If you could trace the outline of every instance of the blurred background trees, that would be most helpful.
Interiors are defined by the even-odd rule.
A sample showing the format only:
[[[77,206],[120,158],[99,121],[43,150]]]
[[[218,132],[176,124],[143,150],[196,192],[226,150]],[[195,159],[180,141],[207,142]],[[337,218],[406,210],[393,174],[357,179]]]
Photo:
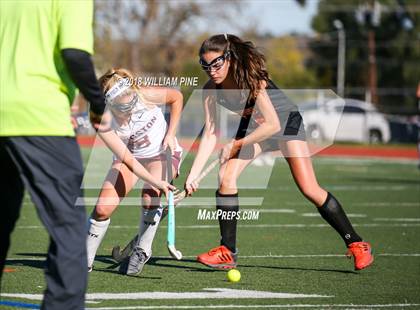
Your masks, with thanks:
[[[209,5],[202,2],[190,0],[175,1],[141,0],[118,1],[114,0],[110,1],[96,0],[95,5],[95,42],[99,68],[114,66],[121,66],[129,68],[135,72],[157,73],[167,76],[178,75],[188,63],[192,56],[197,54],[197,47],[204,36],[197,29],[196,25],[210,22],[215,19],[219,20],[227,20],[231,11],[240,12],[239,2],[235,0],[223,4],[223,9],[215,5]]]
[[[321,86],[330,87],[335,84],[336,77],[337,43],[337,32],[333,24],[336,19],[342,21],[346,34],[346,75],[345,96],[354,98],[363,99],[369,94],[369,46],[369,32],[374,32],[377,82],[377,100],[380,109],[391,112],[406,112],[413,111],[416,107],[415,92],[420,79],[420,11],[419,1],[413,0],[399,1],[395,0],[371,1],[349,0],[344,3],[339,0],[320,0],[318,7],[318,12],[312,21],[312,27],[319,34],[310,41],[311,56],[308,61],[308,68],[315,71]],[[375,20],[372,26],[369,20],[369,13]]]
[[[312,21],[313,35],[293,33],[281,36],[275,36],[270,33],[262,33],[258,31],[258,20],[265,16],[255,16],[255,20],[246,20],[246,26],[239,29],[235,34],[252,41],[267,55],[267,66],[272,79],[280,86],[286,88],[327,88],[336,90],[338,58],[337,53],[338,44],[337,31],[333,24],[335,20],[340,20],[346,33],[346,51],[344,96],[359,99],[373,99],[369,85],[370,70],[369,55],[369,34],[374,34],[376,70],[377,98],[378,107],[386,111],[410,113],[416,110],[415,91],[420,78],[420,6],[417,0],[349,0],[344,2],[340,0],[318,0],[318,10]],[[173,1],[143,0],[115,1],[95,0],[95,62],[101,73],[111,67],[127,67],[137,74],[160,76],[199,76],[199,88],[206,80],[206,76],[199,67],[197,52],[202,41],[214,33],[213,24],[234,24],[243,17],[243,4],[240,0],[222,1],[195,1],[191,0]],[[380,15],[371,14],[374,20],[374,25],[369,22],[369,8],[380,7]],[[313,0],[295,0],[302,6]],[[183,92],[187,95],[193,90],[185,88]]]

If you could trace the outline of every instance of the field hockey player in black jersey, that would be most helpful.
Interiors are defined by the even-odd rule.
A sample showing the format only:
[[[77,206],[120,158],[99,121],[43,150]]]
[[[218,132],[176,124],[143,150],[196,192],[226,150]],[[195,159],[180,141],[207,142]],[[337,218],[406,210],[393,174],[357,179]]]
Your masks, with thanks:
[[[360,271],[373,263],[370,244],[366,242],[356,233],[339,202],[334,196],[318,184],[307,145],[302,118],[297,108],[279,88],[270,80],[265,64],[265,58],[251,42],[244,41],[235,35],[219,34],[211,37],[204,41],[199,50],[200,64],[210,78],[203,89],[203,100],[205,115],[205,127],[197,154],[185,184],[185,188],[190,195],[198,189],[198,184],[194,181],[203,169],[217,142],[216,127],[216,106],[220,105],[240,115],[241,119],[235,137],[223,147],[220,156],[219,184],[216,193],[216,208],[222,212],[237,212],[239,208],[237,181],[240,175],[252,161],[262,153],[270,151],[281,151],[287,162],[297,186],[304,196],[315,205],[320,214],[339,234],[346,244],[348,256],[353,256],[355,269]],[[220,245],[196,257],[199,262],[213,268],[229,269],[237,266],[236,232],[237,228],[237,218],[219,217],[221,240]]]

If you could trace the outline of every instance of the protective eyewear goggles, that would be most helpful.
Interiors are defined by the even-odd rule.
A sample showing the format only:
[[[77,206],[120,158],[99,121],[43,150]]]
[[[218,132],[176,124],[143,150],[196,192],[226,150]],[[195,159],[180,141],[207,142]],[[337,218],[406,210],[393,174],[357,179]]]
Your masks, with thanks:
[[[130,82],[127,78],[119,80],[105,95],[105,100],[107,104],[109,104],[112,109],[120,112],[125,113],[130,112],[136,105],[139,99],[137,92],[130,88]],[[129,99],[127,102],[127,97]]]
[[[199,62],[203,70],[207,71],[208,72],[213,71],[211,70],[217,71],[223,66],[227,58],[228,59],[230,55],[230,54],[229,50],[222,55],[216,58],[209,63],[208,63],[201,58],[200,58]]]
[[[138,99],[138,94],[135,92],[127,92],[120,95],[113,100],[110,104],[111,109],[115,110],[122,113],[127,113],[132,111],[138,102],[139,98]],[[123,101],[127,101],[127,97],[129,98],[131,97],[127,103]]]

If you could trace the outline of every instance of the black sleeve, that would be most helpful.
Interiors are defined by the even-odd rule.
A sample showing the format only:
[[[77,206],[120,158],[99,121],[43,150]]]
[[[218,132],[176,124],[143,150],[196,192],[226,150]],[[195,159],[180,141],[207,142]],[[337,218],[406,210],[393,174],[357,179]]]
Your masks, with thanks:
[[[90,110],[95,113],[101,115],[103,114],[105,107],[104,97],[95,74],[93,63],[91,59],[90,54],[82,50],[69,48],[61,50],[62,57],[69,73],[73,81],[80,91],[90,104]]]

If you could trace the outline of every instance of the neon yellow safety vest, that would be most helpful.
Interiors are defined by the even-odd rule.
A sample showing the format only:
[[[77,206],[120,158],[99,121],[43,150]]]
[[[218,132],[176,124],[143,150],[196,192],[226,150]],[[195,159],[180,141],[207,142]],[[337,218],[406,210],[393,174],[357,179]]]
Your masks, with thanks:
[[[70,105],[75,93],[75,87],[70,78],[63,62],[60,51],[66,48],[81,49],[93,55],[93,0],[74,1],[62,0],[17,1],[1,0],[0,5],[0,136],[75,136],[70,121]]]

